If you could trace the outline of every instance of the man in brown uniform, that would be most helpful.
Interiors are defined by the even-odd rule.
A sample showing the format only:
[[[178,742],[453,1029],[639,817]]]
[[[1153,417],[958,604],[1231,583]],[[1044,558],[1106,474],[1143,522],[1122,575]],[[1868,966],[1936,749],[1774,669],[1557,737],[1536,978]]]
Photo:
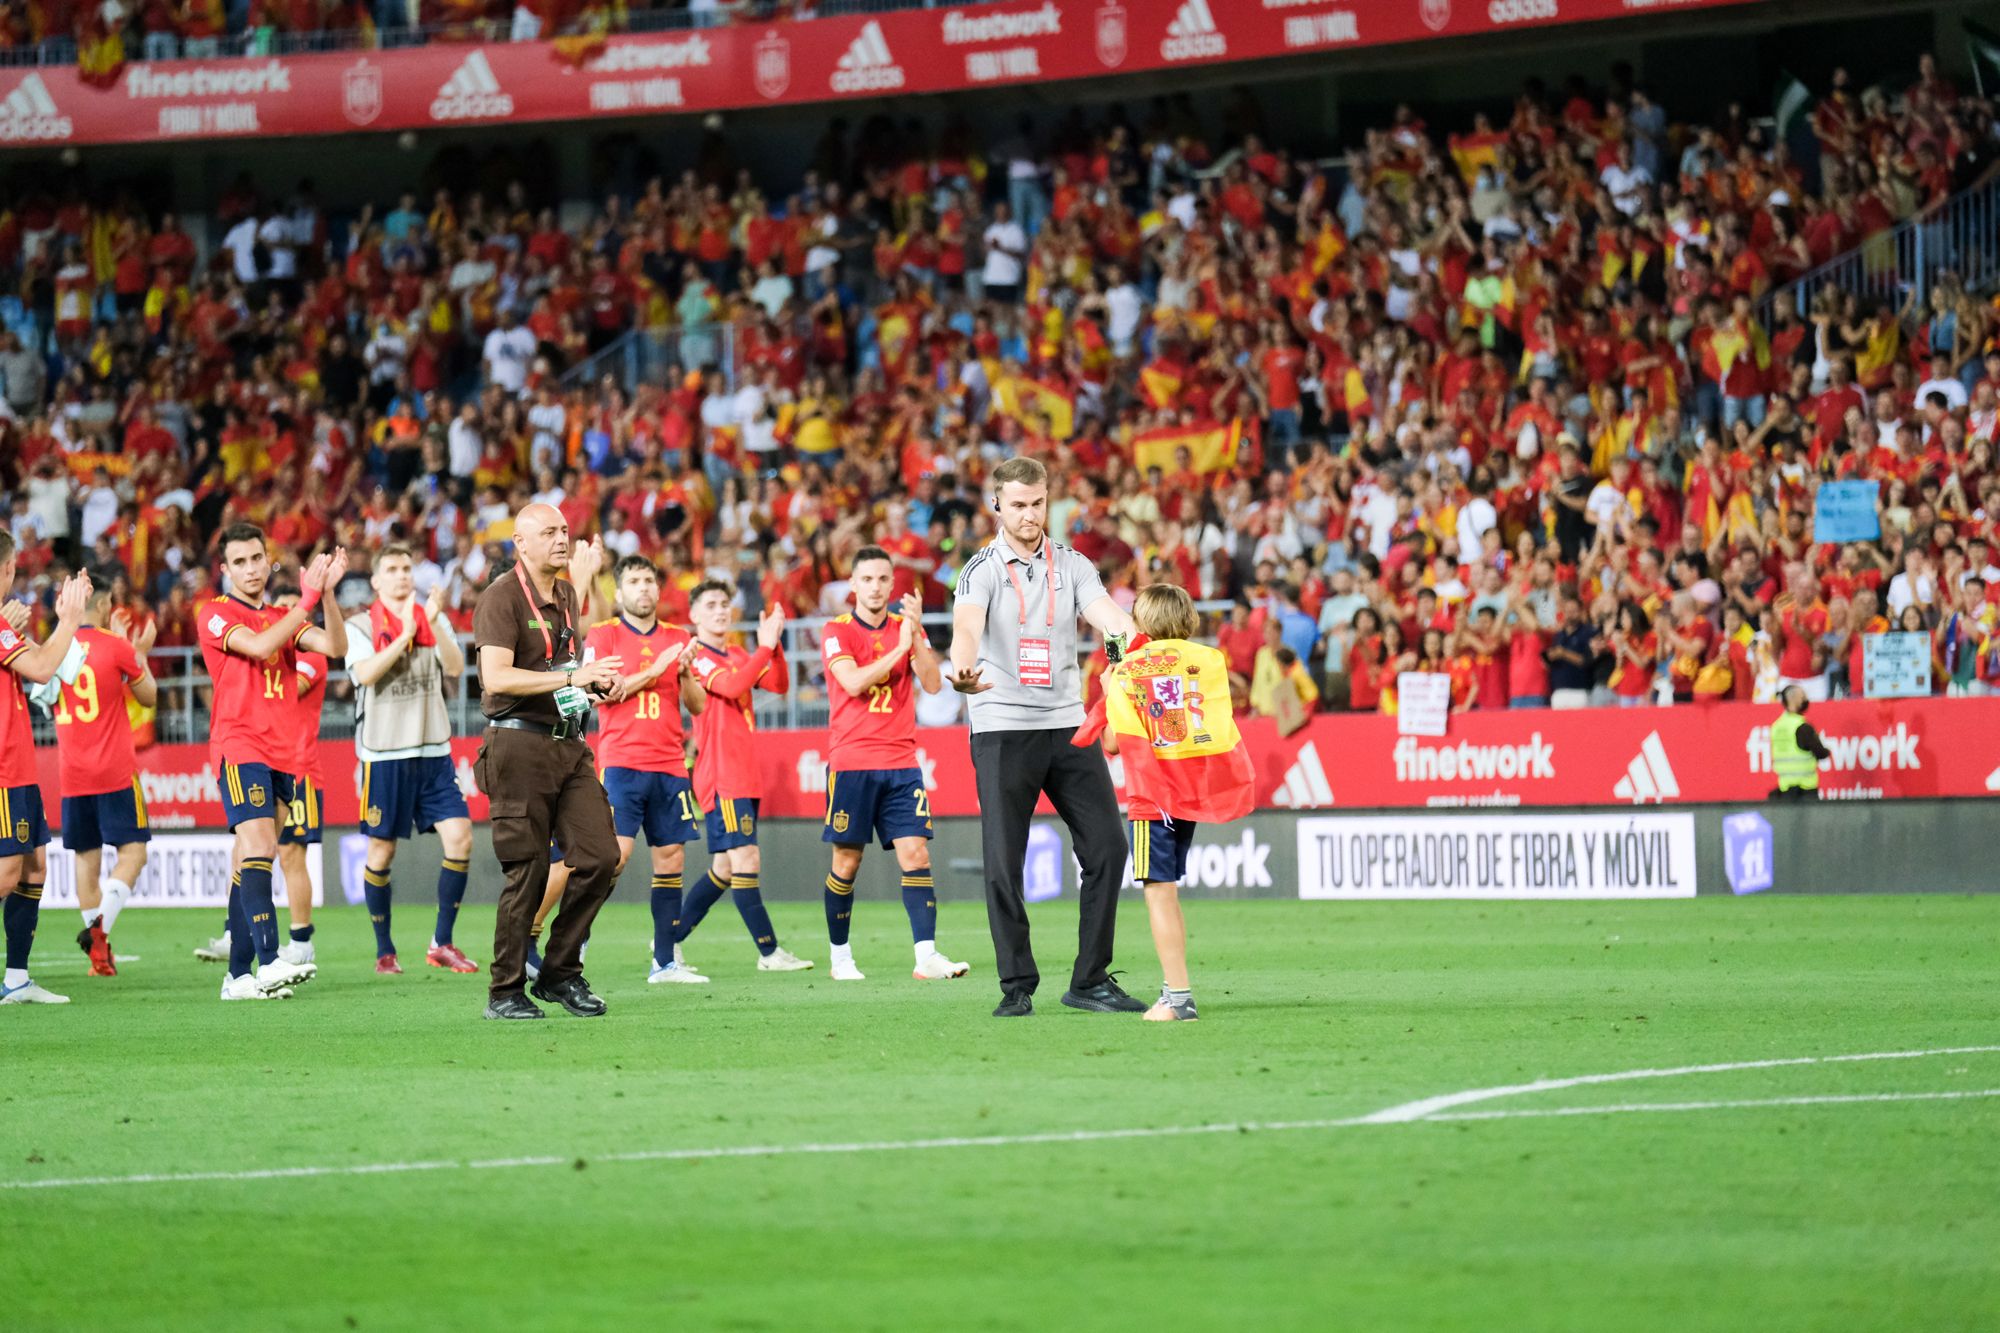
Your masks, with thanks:
[[[516,567],[496,577],[478,600],[473,623],[484,714],[490,721],[474,769],[479,786],[488,796],[494,850],[506,877],[498,909],[486,1019],[539,1019],[545,1015],[523,992],[529,932],[547,882],[552,836],[572,870],[533,994],[581,1017],[601,1016],[607,1008],[581,975],[581,947],[600,908],[612,890],[619,858],[612,813],[583,734],[592,698],[610,695],[620,682],[620,659],[603,657],[579,666],[582,632],[578,587],[587,587],[602,559],[601,547],[583,542],[572,562],[568,523],[554,506],[531,503],[515,519]]]

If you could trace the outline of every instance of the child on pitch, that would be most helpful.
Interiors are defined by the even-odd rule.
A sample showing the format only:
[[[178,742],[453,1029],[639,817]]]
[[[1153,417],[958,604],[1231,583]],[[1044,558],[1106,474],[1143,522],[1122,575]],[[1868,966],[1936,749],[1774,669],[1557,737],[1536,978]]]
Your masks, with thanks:
[[[1254,772],[1232,715],[1227,658],[1217,649],[1192,642],[1200,622],[1191,597],[1176,585],[1156,584],[1139,591],[1132,614],[1140,635],[1104,677],[1104,713],[1078,733],[1077,744],[1088,744],[1102,726],[1107,752],[1123,756],[1134,875],[1143,887],[1152,933],[1165,977],[1159,1001],[1143,1015],[1148,1021],[1190,1021],[1198,1018],[1186,958],[1186,933],[1177,893],[1197,825],[1244,818],[1254,806]]]

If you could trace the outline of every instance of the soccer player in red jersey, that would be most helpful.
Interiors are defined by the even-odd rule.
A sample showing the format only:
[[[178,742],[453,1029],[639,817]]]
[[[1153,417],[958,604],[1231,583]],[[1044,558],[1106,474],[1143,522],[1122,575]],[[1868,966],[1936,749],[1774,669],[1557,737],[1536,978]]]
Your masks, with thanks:
[[[711,858],[708,873],[686,893],[676,942],[685,940],[725,892],[729,892],[759,951],[759,971],[799,971],[814,966],[779,946],[759,888],[760,864],[755,818],[763,784],[755,750],[754,689],[782,695],[790,688],[788,665],[779,648],[785,620],[783,609],[773,604],[760,616],[754,653],[727,644],[733,614],[731,589],[721,581],[708,579],[691,590],[690,599],[697,646],[691,665],[710,702],[695,719],[697,748],[693,787],[706,815],[706,839]]]
[[[232,593],[209,601],[198,613],[198,637],[215,690],[209,755],[219,771],[224,812],[234,835],[233,865],[236,872],[230,895],[230,958],[221,996],[224,1000],[288,998],[292,986],[316,976],[316,964],[281,960],[272,894],[272,869],[280,828],[296,789],[300,752],[296,657],[300,650],[344,658],[347,627],[335,611],[323,629],[312,624],[311,616],[322,596],[338,584],[348,568],[345,549],[314,558],[301,575],[301,600],[287,612],[263,600],[272,565],[262,531],[242,522],[225,529],[218,540]]]
[[[89,576],[80,574],[64,582],[56,601],[57,625],[47,642],[34,646],[23,635],[26,608],[14,604],[11,616],[0,620],[0,929],[4,929],[5,968],[0,980],[0,1004],[64,1004],[69,999],[40,987],[29,977],[28,964],[46,878],[46,844],[50,837],[42,805],[28,703],[19,682],[43,684],[55,676],[83,622],[91,590]],[[0,527],[0,601],[12,591],[16,572],[16,544],[11,532]]]
[[[280,958],[294,964],[316,963],[312,918],[312,887],[309,868],[310,849],[323,843],[323,795],[326,777],[319,738],[329,663],[324,653],[301,651],[296,654],[295,702],[296,706],[295,734],[299,744],[293,793],[279,836],[279,865],[286,886],[290,923],[288,940],[280,946]],[[272,600],[286,611],[298,604],[299,594],[289,588]],[[330,618],[340,618],[336,608]]]
[[[896,855],[915,948],[914,978],[922,980],[962,977],[968,964],[949,960],[936,949],[936,896],[928,843],[933,834],[929,798],[916,757],[914,681],[930,694],[942,687],[941,665],[921,629],[922,603],[914,591],[902,596],[899,617],[888,610],[898,571],[887,549],[871,545],[856,553],[850,573],[857,611],[831,621],[822,638],[822,655],[830,685],[831,731],[824,841],[833,845],[824,901],[831,948],[830,972],[834,980],[864,980],[853,958],[849,941],[854,885],[871,834]]]
[[[129,638],[129,617],[114,608],[110,587],[93,588],[76,640],[83,657],[73,679],[61,683],[54,709],[61,798],[61,830],[65,845],[76,857],[76,888],[84,924],[77,941],[89,957],[91,976],[117,975],[109,935],[145,867],[150,834],[137,769],[127,698],[149,708],[157,702],[157,685],[145,663],[157,633],[157,621],[149,621],[136,640]],[[116,848],[114,869],[108,876],[100,874],[104,846]]]
[[[642,555],[623,558],[614,569],[618,615],[594,625],[585,637],[585,662],[609,656],[636,667],[597,709],[601,732],[595,752],[612,807],[622,870],[642,829],[648,842],[652,866],[650,905],[655,928],[649,983],[704,983],[707,978],[675,960],[675,932],[681,916],[686,843],[701,836],[701,814],[686,767],[682,708],[699,718],[709,697],[691,671],[696,641],[683,630],[658,622],[659,581],[657,568]]]

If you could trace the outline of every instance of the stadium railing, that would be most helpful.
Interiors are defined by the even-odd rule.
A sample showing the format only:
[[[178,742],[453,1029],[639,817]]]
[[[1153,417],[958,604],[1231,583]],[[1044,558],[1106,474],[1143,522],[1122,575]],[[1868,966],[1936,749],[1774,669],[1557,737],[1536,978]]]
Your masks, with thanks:
[[[2000,282],[2000,172],[1886,231],[1868,238],[1853,249],[1804,274],[1765,296],[1766,314],[1777,290],[1791,290],[1801,317],[1811,314],[1814,302],[1828,289],[1854,294],[1865,301],[1885,300],[1896,306],[1913,297],[1919,318],[1923,317],[1930,290],[1946,273],[1954,274],[1967,292],[1982,292]]]
[[[793,688],[782,696],[760,694],[756,697],[757,725],[765,729],[821,728],[829,725],[829,707],[820,656],[820,633],[831,618],[817,617],[788,621],[783,651],[793,678]],[[197,647],[162,647],[149,654],[161,694],[155,724],[158,745],[205,743],[210,729],[210,681]],[[467,656],[468,669],[451,689],[447,700],[454,736],[476,736],[484,727],[470,634],[458,636]],[[351,680],[343,668],[328,672],[327,703],[322,715],[321,738],[346,741],[355,735]],[[924,621],[934,643],[948,640],[951,617],[948,611],[925,614]],[[34,711],[34,730],[37,745],[55,744],[53,717],[39,708]],[[1207,600],[1196,605],[1206,615],[1226,614],[1230,602]],[[746,643],[754,639],[756,623],[745,621],[733,627]]]

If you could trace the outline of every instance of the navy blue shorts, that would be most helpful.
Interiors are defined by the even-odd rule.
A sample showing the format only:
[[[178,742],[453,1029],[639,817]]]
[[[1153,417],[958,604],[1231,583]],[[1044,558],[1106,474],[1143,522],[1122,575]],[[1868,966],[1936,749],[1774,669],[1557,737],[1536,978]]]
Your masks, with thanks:
[[[295,780],[291,798],[287,804],[279,836],[280,845],[315,845],[323,842],[323,802],[321,789],[311,778],[300,778]]]
[[[107,793],[63,798],[61,802],[61,830],[65,848],[79,852],[149,842],[150,834],[143,798],[136,777],[131,787]]]
[[[877,835],[883,848],[891,848],[897,838],[933,836],[930,805],[920,768],[894,770],[827,772],[827,806],[822,837],[823,842],[851,846],[866,846]]]
[[[0,858],[27,856],[50,841],[40,785],[29,784],[21,786],[0,788]]]
[[[708,851],[712,854],[732,850],[739,847],[756,845],[755,829],[758,801],[750,798],[726,798],[718,796],[715,808],[707,812],[705,818],[705,839]]]
[[[242,823],[254,819],[269,818],[284,824],[296,783],[292,774],[276,771],[261,763],[236,764],[225,762],[219,784],[228,828],[233,830]]]
[[[1156,821],[1132,820],[1130,824],[1133,872],[1135,880],[1140,883],[1179,883],[1184,876],[1197,825],[1191,821],[1163,820]]]
[[[361,783],[361,831],[370,838],[399,841],[434,830],[440,822],[470,818],[466,801],[458,786],[454,762],[449,755],[364,762]]]
[[[668,774],[613,766],[603,771],[603,781],[614,815],[615,831],[619,837],[635,838],[642,829],[649,846],[656,847],[688,843],[702,836],[701,815],[689,778]]]

